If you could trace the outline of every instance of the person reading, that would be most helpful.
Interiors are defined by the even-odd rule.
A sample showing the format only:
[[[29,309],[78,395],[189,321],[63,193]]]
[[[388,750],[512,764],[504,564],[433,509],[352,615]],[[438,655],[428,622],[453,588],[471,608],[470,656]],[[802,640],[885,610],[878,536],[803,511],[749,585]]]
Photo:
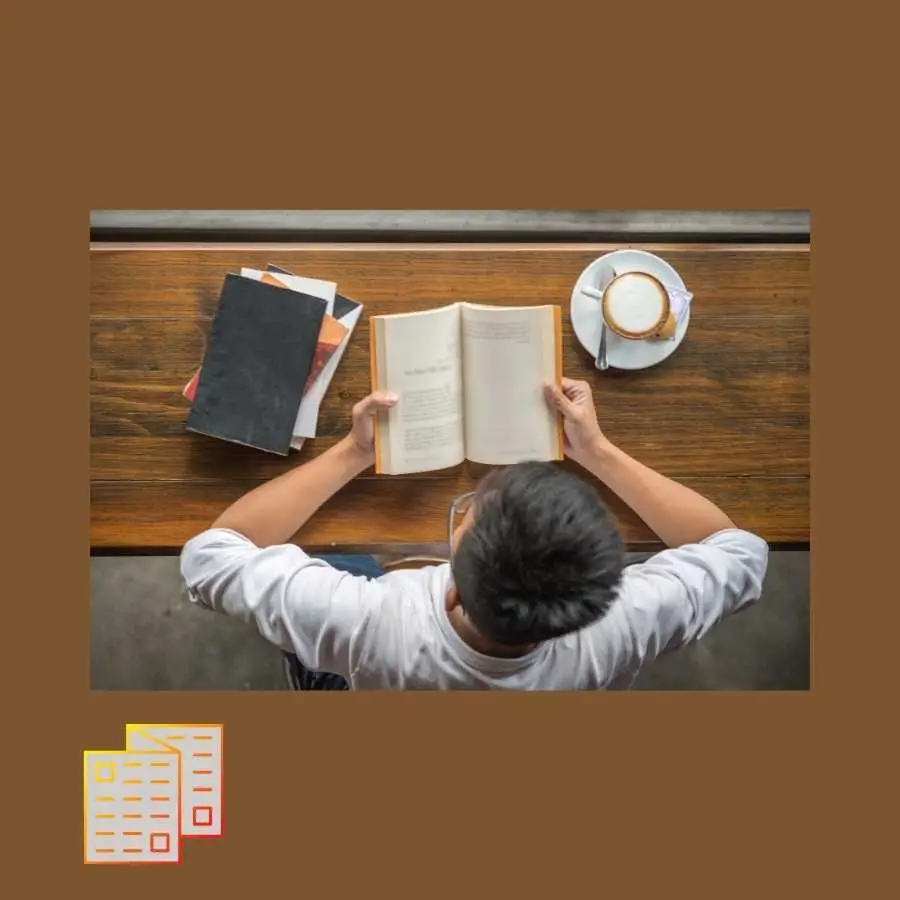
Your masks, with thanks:
[[[668,547],[641,563],[625,566],[624,545],[613,518],[593,484],[549,462],[520,462],[490,473],[472,493],[456,499],[450,508],[450,563],[383,574],[373,564],[354,575],[287,542],[332,495],[375,462],[375,413],[396,407],[397,397],[378,392],[355,404],[350,433],[322,455],[252,490],[225,510],[209,529],[189,540],[181,554],[181,572],[194,602],[246,621],[287,654],[295,686],[364,689],[466,689],[561,690],[629,687],[641,667],[662,652],[700,638],[726,616],[759,599],[767,566],[768,546],[760,537],[738,528],[711,500],[641,464],[611,442],[600,427],[588,383],[565,379],[545,386],[547,408],[563,417],[565,454],[620,497]]]

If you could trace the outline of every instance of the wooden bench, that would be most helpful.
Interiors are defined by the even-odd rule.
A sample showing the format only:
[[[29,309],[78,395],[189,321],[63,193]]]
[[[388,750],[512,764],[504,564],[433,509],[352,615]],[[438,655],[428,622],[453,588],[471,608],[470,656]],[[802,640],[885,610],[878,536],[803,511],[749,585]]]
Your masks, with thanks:
[[[591,381],[606,434],[638,459],[711,497],[742,526],[757,532],[776,547],[809,546],[809,337],[810,257],[808,244],[754,245],[710,244],[643,246],[672,262],[696,297],[686,340],[672,358],[656,368],[636,373],[596,372],[567,321],[571,288],[583,267],[614,244],[224,244],[94,243],[91,247],[91,551],[172,553],[247,489],[326,449],[347,431],[352,404],[369,391],[368,315],[408,311],[463,300],[496,304],[558,303],[564,308],[565,374]],[[317,438],[286,460],[187,433],[184,427],[188,406],[180,391],[200,361],[224,274],[244,266],[264,267],[269,262],[301,274],[338,281],[340,291],[365,304],[365,312],[323,404]],[[448,503],[457,494],[472,488],[482,472],[470,463],[446,472],[398,478],[364,475],[331,500],[294,539],[312,549],[370,549],[388,544],[420,547],[444,541]],[[632,550],[658,547],[653,533],[615,498],[606,494]]]

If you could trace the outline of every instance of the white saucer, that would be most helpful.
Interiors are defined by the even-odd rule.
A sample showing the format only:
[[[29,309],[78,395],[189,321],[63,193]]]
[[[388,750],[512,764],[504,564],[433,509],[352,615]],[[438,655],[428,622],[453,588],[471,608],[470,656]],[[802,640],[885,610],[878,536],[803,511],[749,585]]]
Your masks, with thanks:
[[[617,275],[626,272],[642,272],[654,276],[665,285],[686,290],[683,280],[669,263],[649,252],[633,249],[620,249],[605,255],[593,261],[583,270],[573,289],[570,312],[573,329],[579,341],[594,360],[599,348],[601,325],[600,301],[582,294],[581,287],[596,287],[598,272],[601,262],[612,263]],[[690,303],[677,326],[674,340],[626,340],[607,329],[607,359],[610,367],[625,370],[638,370],[652,367],[672,355],[684,339],[690,319]]]

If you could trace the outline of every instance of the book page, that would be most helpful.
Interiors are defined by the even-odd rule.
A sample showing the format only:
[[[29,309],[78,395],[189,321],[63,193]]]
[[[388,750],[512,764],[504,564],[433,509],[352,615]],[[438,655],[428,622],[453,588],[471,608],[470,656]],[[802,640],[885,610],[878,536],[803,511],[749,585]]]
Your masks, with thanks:
[[[362,313],[362,305],[358,304],[338,320],[347,329],[337,349],[328,361],[319,376],[303,396],[294,429],[292,445],[296,450],[301,448],[305,437],[316,437],[319,409]]]
[[[462,365],[460,351],[460,308],[456,305],[414,314],[373,317],[373,390],[388,391],[399,395],[396,406],[378,416],[376,445],[377,469],[385,474],[399,474],[437,470],[457,465],[464,460],[462,381]]]
[[[552,306],[534,307],[490,307],[462,303],[462,329],[466,457],[473,462],[502,466],[526,460],[549,460],[562,458],[558,415],[550,410],[544,397],[543,382],[559,380],[558,309]]]

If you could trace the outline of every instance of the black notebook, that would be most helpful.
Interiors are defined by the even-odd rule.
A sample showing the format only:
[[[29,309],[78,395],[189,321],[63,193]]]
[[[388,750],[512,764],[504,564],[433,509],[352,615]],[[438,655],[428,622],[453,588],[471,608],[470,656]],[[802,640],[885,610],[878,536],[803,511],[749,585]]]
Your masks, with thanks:
[[[290,449],[293,429],[302,397],[302,391],[312,364],[327,304],[324,300],[229,273],[225,280],[216,315],[212,325],[187,426],[190,431],[286,456]]]

